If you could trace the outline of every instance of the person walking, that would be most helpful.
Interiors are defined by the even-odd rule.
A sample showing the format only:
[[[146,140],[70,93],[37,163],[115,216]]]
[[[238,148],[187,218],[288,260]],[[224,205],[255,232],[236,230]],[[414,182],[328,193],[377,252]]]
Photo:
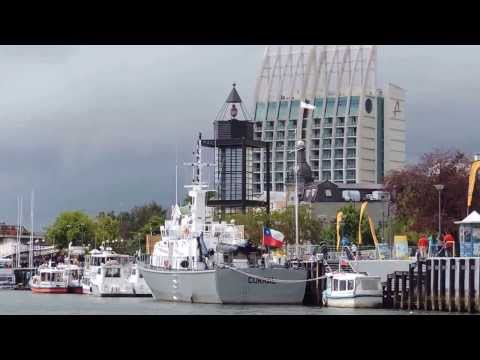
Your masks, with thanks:
[[[428,244],[429,244],[428,240],[425,235],[422,235],[418,241],[418,246],[421,258],[426,258],[427,254]]]
[[[453,252],[455,244],[455,240],[453,236],[450,232],[446,231],[443,237],[443,241],[445,249],[445,251],[448,257],[453,257]]]

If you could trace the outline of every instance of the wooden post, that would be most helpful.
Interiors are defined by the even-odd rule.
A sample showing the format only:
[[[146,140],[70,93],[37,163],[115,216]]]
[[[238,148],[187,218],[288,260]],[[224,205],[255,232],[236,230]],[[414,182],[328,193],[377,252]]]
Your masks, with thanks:
[[[392,274],[388,274],[387,277],[387,283],[386,287],[387,287],[386,291],[387,295],[386,300],[386,306],[387,308],[391,308],[392,306],[392,279],[393,275]]]
[[[469,263],[468,268],[469,272],[468,283],[469,283],[468,296],[469,312],[474,314],[475,310],[475,279],[475,259],[469,259],[468,262]]]
[[[445,312],[446,308],[446,296],[445,292],[446,288],[446,260],[441,258],[440,263],[440,293],[439,297],[440,305],[440,310]]]
[[[432,261],[433,260],[430,259],[426,260],[425,283],[425,310],[429,311],[432,310],[432,304],[431,283],[432,262]]]
[[[414,306],[414,291],[415,287],[413,273],[413,264],[409,264],[408,267],[408,310],[412,310]]]
[[[406,286],[407,276],[408,272],[402,271],[401,276],[401,295],[400,306],[402,310],[405,310],[407,307],[407,293]]]
[[[433,260],[433,298],[432,310],[438,311],[439,310],[438,291],[439,269],[439,260],[437,260],[439,259]]]
[[[318,306],[321,302],[320,282],[321,281],[317,278],[320,276],[320,268],[319,263],[320,263],[317,259],[316,264],[316,277],[317,279],[315,283],[316,283],[316,305]]]
[[[423,293],[422,289],[424,281],[423,276],[424,278],[423,269],[423,265],[424,265],[422,261],[418,261],[417,264],[417,281],[416,285],[417,291],[417,309],[419,310],[423,310],[424,308]]]
[[[394,309],[398,309],[399,307],[399,277],[400,277],[398,272],[394,272],[394,288],[393,303],[393,307]]]
[[[465,312],[465,263],[465,259],[460,259],[459,262],[459,311],[461,312]]]
[[[456,311],[455,286],[456,282],[455,277],[456,279],[455,269],[456,271],[456,262],[455,258],[449,260],[449,311],[452,312]]]

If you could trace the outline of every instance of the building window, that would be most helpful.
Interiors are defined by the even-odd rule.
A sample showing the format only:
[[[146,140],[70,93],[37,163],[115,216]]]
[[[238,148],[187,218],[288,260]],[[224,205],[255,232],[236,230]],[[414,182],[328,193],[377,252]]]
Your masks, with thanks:
[[[354,159],[348,159],[347,162],[347,168],[350,168],[351,169],[356,167],[356,160]]]
[[[290,119],[298,119],[299,117],[300,102],[299,100],[295,100],[291,102],[290,115]]]
[[[348,124],[348,126],[356,126],[357,122],[357,118],[355,117],[349,117]]]
[[[344,127],[345,125],[345,118],[341,117],[340,117],[338,118],[337,118],[336,122],[336,126],[339,127]]]
[[[296,131],[294,130],[288,130],[288,139],[295,139],[296,137]]]
[[[277,123],[277,130],[283,130],[285,129],[285,125],[286,121],[284,120],[279,120]]]
[[[335,147],[343,147],[344,141],[345,140],[341,139],[336,138],[335,141]]]
[[[269,101],[268,106],[267,120],[272,121],[273,121],[277,119],[278,111],[278,103],[276,102],[270,102]]]
[[[322,168],[325,169],[330,169],[331,165],[331,161],[329,160],[322,160]]]
[[[332,137],[332,129],[330,128],[326,128],[325,130],[324,128],[323,134],[323,138],[328,138]]]
[[[331,118],[325,118],[324,123],[324,127],[332,127],[333,121],[333,119]]]
[[[331,157],[331,150],[329,149],[324,149],[322,152],[322,157],[325,159],[326,158],[330,159]]]
[[[323,142],[322,143],[324,147],[330,147],[332,143],[332,140],[330,139],[323,139]]]
[[[295,153],[293,152],[288,152],[287,155],[287,160],[294,160],[295,158]]]
[[[341,170],[335,170],[334,173],[334,181],[343,181],[343,171]]]
[[[347,149],[347,158],[357,157],[356,156],[356,149]]]
[[[336,137],[344,137],[344,129],[342,128],[336,128]]]
[[[283,157],[284,153],[282,152],[276,152],[275,156],[275,160],[278,161],[283,161]]]
[[[360,98],[359,96],[352,96],[350,99],[350,105],[349,114],[352,115],[357,115],[359,106]]]
[[[314,118],[319,118],[323,117],[323,98],[315,98],[314,104],[316,108],[315,107],[314,114]]]
[[[352,147],[356,146],[356,138],[348,138],[347,141],[347,145],[348,147]]]
[[[320,140],[313,140],[312,143],[312,147],[315,148],[319,148],[320,146]]]
[[[276,144],[276,149],[283,149],[284,147],[284,142],[282,141],[277,141]]]
[[[256,123],[255,121],[255,125],[256,129],[261,129],[262,127],[262,122],[257,121]]]
[[[296,129],[297,127],[297,120],[290,120],[288,123],[288,129]]]
[[[313,127],[320,127],[321,125],[321,119],[314,119],[314,122]]]
[[[347,170],[347,179],[350,180],[355,180],[355,170]]]
[[[266,117],[266,104],[261,102],[260,102],[256,104],[255,121],[265,121]]]
[[[331,172],[329,171],[322,171],[322,179],[323,181],[330,180],[331,180]]]
[[[313,130],[312,134],[312,138],[318,138],[316,139],[320,138],[320,134],[321,134],[320,130]]]
[[[343,149],[336,149],[335,152],[335,158],[343,158]]]
[[[276,191],[279,192],[283,192],[284,190],[284,185],[282,184],[276,184],[275,187]]]
[[[335,169],[343,169],[343,160],[335,160],[334,167],[335,165]]]
[[[357,131],[356,127],[349,127],[347,131],[347,136],[356,136],[356,129]]]
[[[325,192],[325,197],[332,197],[332,194],[331,189],[326,189]]]
[[[307,120],[302,120],[302,129],[305,129],[307,126]]]
[[[281,120],[287,120],[288,118],[289,102],[287,101],[281,101],[280,104],[279,109],[279,113],[278,118]]]
[[[283,131],[277,131],[276,134],[276,138],[279,139],[284,139],[285,135],[285,132]]]
[[[283,162],[276,162],[275,165],[275,171],[283,171]]]
[[[347,102],[348,97],[339,97],[338,101],[337,114],[339,116],[344,116],[346,112]]]
[[[288,141],[287,149],[289,150],[293,150],[295,146],[295,141]]]
[[[335,115],[335,107],[336,99],[334,98],[327,98],[326,103],[326,109],[325,116],[330,117]]]
[[[273,132],[266,132],[265,135],[265,140],[273,140]]]
[[[282,182],[283,180],[283,173],[276,173],[275,176],[275,181],[278,182]]]
[[[274,128],[274,121],[269,121],[266,123],[265,130],[273,130]]]

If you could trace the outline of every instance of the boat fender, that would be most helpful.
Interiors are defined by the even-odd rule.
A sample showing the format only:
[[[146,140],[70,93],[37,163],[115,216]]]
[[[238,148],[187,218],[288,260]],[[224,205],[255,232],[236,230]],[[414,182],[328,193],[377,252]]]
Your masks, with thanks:
[[[179,264],[184,268],[188,268],[189,264],[190,263],[186,260],[184,260]]]

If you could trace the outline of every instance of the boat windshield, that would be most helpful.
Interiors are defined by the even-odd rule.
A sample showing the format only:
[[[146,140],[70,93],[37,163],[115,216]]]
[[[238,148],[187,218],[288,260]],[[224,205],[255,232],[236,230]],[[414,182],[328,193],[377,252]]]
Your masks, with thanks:
[[[63,280],[63,278],[62,273],[56,272],[45,272],[41,273],[41,281],[59,282]]]

